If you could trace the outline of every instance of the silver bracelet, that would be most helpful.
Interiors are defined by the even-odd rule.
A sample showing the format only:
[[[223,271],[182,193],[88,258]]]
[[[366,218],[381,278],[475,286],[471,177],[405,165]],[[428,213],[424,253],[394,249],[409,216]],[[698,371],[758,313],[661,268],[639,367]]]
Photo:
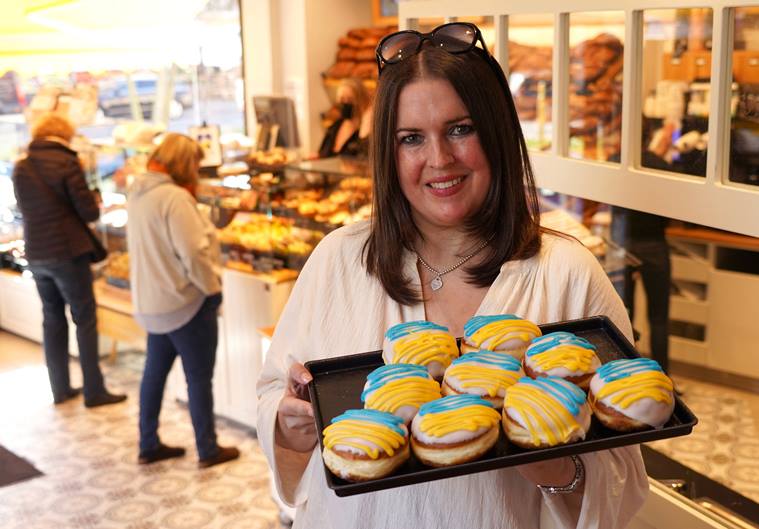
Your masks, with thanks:
[[[575,492],[583,480],[585,475],[585,470],[583,462],[578,456],[572,455],[571,458],[575,466],[575,473],[573,479],[568,485],[562,486],[553,486],[537,485],[541,491],[551,494],[567,494]]]

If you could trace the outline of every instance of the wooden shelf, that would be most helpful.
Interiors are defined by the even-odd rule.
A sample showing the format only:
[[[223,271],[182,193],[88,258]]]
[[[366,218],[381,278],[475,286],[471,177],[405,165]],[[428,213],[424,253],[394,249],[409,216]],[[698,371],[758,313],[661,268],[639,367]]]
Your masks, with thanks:
[[[720,245],[755,251],[759,251],[759,238],[752,237],[718,230],[705,228],[668,227],[666,231],[666,236],[702,241],[708,243],[715,243]]]

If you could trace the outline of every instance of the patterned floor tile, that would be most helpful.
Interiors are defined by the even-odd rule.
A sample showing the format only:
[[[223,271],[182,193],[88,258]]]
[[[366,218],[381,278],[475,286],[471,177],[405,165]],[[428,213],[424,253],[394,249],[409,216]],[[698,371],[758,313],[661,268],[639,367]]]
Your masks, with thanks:
[[[759,395],[679,377],[675,377],[678,386],[684,390],[683,400],[700,420],[690,436],[648,443],[651,447],[689,467],[733,489],[754,501],[759,502],[759,424],[753,411],[759,404]]]
[[[164,402],[161,418],[162,441],[183,445],[189,450],[186,457],[145,466],[137,465],[137,435],[138,389],[143,356],[139,354],[120,354],[116,364],[102,363],[110,389],[128,393],[129,398],[124,404],[86,410],[80,397],[59,406],[53,406],[41,352],[24,368],[2,369],[7,342],[1,342],[4,356],[0,358],[0,402],[15,402],[16,406],[3,406],[0,410],[0,443],[31,462],[44,473],[42,477],[0,488],[0,526],[4,529],[174,529],[273,529],[279,527],[279,510],[270,497],[267,464],[252,432],[223,420],[216,421],[220,442],[225,445],[237,445],[243,454],[240,459],[212,469],[198,470],[189,413],[185,407],[168,400]],[[72,362],[72,376],[78,384],[79,367]]]

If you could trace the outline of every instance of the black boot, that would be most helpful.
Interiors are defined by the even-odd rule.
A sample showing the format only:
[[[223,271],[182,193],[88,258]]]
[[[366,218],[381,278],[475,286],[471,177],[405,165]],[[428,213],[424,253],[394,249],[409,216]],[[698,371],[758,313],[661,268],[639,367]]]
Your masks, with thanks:
[[[127,396],[123,394],[115,394],[109,393],[107,390],[102,393],[97,395],[94,397],[89,399],[85,399],[85,406],[90,408],[113,404],[125,401]]]
[[[161,443],[158,448],[140,453],[138,459],[138,463],[142,465],[148,464],[172,458],[184,456],[186,452],[184,448],[180,447],[173,447],[165,445]]]

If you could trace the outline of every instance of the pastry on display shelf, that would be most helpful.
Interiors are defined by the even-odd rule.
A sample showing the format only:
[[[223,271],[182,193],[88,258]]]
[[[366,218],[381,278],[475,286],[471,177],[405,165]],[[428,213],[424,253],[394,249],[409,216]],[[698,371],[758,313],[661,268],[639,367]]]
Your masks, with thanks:
[[[115,252],[110,255],[106,264],[103,270],[103,274],[108,284],[121,288],[129,288],[130,270],[129,254],[126,252]]]
[[[402,418],[407,426],[411,421],[423,403],[442,398],[440,384],[431,377],[424,366],[412,364],[389,364],[377,368],[369,374],[361,396],[362,401],[366,409],[374,409],[390,413]]]
[[[435,467],[443,467],[477,460],[494,446],[498,439],[500,431],[500,414],[489,402],[475,395],[452,395],[423,404],[411,424],[411,443],[414,454],[424,464]]]
[[[590,383],[589,401],[594,413],[601,423],[614,430],[623,432],[662,427],[667,422],[673,413],[675,404],[673,384],[655,360],[644,358],[614,360],[607,363],[598,369]]]
[[[539,328],[532,322],[510,314],[503,314],[499,315],[477,315],[466,322],[464,329],[464,336],[461,342],[461,354],[485,350],[508,354],[521,361],[526,349],[530,344],[532,340],[542,334]]]
[[[568,332],[553,332],[535,339],[527,349],[523,361],[524,371],[527,376],[534,378],[549,376],[561,378],[573,383],[587,392],[591,379],[601,365],[600,361],[595,352],[596,347],[585,339]]]
[[[285,149],[281,147],[276,147],[270,151],[254,151],[250,153],[248,160],[248,164],[251,168],[269,170],[282,170],[286,164],[291,162],[294,158],[294,155],[290,153]]]
[[[501,409],[507,388],[518,381],[523,375],[520,362],[512,356],[490,351],[481,351],[474,353],[467,353],[454,360],[450,366],[445,371],[442,389],[444,395],[467,394],[477,395],[491,403],[496,408]]]
[[[392,473],[410,457],[408,430],[404,423],[403,419],[392,414],[375,410],[366,409],[362,410],[350,410],[332,419],[331,424],[323,430],[323,459],[325,464],[333,474],[348,481],[359,482],[384,477]]]
[[[384,27],[358,28],[349,30],[347,35],[339,38],[337,43],[336,62],[323,74],[326,79],[340,79],[348,77],[371,80],[376,79],[378,74],[376,65],[375,52],[378,43],[384,36],[397,30],[394,26]]]
[[[591,423],[591,411],[588,405],[585,392],[577,386],[565,380],[554,377],[543,377],[536,379],[525,377],[507,389],[502,418],[503,429],[509,441],[523,448],[546,448],[584,440]]]
[[[239,246],[246,250],[261,252],[275,252],[283,254],[294,254],[300,256],[310,254],[317,242],[323,237],[323,233],[296,227],[291,220],[276,218],[271,219],[262,214],[246,214],[235,219],[227,226],[219,231],[219,239],[223,246]]]
[[[448,328],[425,320],[398,323],[386,330],[383,348],[383,359],[386,364],[407,363],[425,366],[433,378],[437,380],[442,380],[445,370],[459,354],[455,338],[448,332]]]

